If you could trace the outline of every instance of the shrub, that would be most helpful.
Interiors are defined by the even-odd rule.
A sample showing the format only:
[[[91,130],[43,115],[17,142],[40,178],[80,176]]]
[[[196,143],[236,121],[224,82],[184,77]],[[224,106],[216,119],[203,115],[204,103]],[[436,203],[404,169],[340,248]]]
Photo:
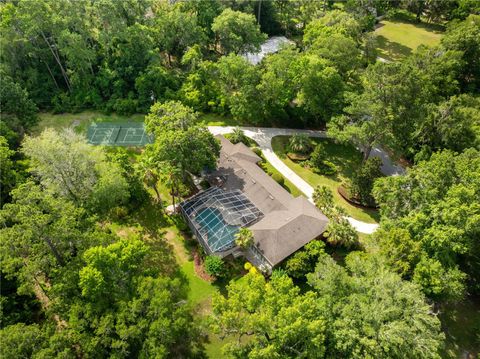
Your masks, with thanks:
[[[273,173],[272,173],[267,164],[265,161],[263,161],[259,163],[259,166],[270,176],[272,176]]]
[[[202,189],[206,190],[206,189],[210,188],[210,185],[208,181],[204,179],[203,178],[201,182],[200,183],[200,187],[201,185]]]
[[[310,166],[315,168],[319,168],[322,167],[323,163],[326,159],[326,155],[324,146],[322,144],[318,144],[314,149],[310,157]]]
[[[325,243],[320,240],[313,240],[305,246],[302,250],[298,251],[287,260],[284,265],[286,273],[295,278],[301,278],[314,270],[319,258],[326,255],[325,250]]]
[[[273,179],[278,183],[281,185],[284,185],[284,180],[283,176],[279,173],[273,173],[272,175],[272,179]]]
[[[340,215],[332,214],[326,232],[323,233],[327,238],[328,242],[333,245],[339,245],[347,248],[351,248],[357,245],[358,241],[358,234],[346,218],[339,214]]]
[[[296,153],[307,154],[311,149],[311,143],[310,139],[307,135],[301,134],[298,134],[291,136],[289,140],[288,149],[292,152]]]
[[[61,93],[57,95],[52,99],[53,109],[53,113],[57,114],[58,113],[71,112],[72,110],[72,102],[69,96],[65,93]]]
[[[251,230],[247,228],[241,228],[237,234],[235,236],[235,242],[237,246],[244,249],[249,247],[253,242],[253,234]]]
[[[330,188],[324,185],[320,185],[315,188],[313,195],[313,199],[315,204],[327,217],[329,213],[334,206],[334,200],[333,193]]]
[[[224,276],[225,274],[225,264],[221,258],[217,256],[213,255],[211,255],[206,257],[204,263],[205,271],[210,275],[214,276],[218,278]]]
[[[349,188],[350,193],[356,198],[364,205],[371,206],[375,204],[375,201],[371,193],[373,188],[374,183],[376,179],[382,176],[380,168],[382,163],[378,157],[372,157],[367,160],[360,169],[352,177]]]
[[[253,147],[252,150],[254,153],[260,157],[262,157],[262,153],[261,149],[257,147]]]
[[[243,131],[238,127],[235,127],[232,133],[229,134],[228,138],[232,143],[236,144],[241,142],[248,146],[249,144],[249,140],[245,135]]]
[[[252,268],[252,264],[249,262],[245,262],[244,267],[244,269],[248,271],[249,270]]]
[[[115,207],[110,210],[112,218],[117,220],[121,220],[127,217],[128,215],[128,210],[126,207],[122,206],[117,206]]]
[[[331,162],[326,160],[324,161],[323,161],[320,167],[315,168],[315,172],[316,172],[323,175],[332,175],[336,173],[337,171],[336,165]]]
[[[137,110],[138,105],[138,101],[133,99],[117,99],[114,103],[113,108],[116,113],[120,115],[129,115],[134,114]]]

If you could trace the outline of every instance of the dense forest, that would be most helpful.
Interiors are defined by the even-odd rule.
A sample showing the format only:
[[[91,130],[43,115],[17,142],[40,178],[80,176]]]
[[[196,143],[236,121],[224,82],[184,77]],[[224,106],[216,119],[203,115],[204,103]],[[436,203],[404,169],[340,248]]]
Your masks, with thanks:
[[[480,297],[480,2],[473,0],[407,0],[287,1],[237,0],[185,1],[149,0],[11,0],[0,3],[0,148],[1,202],[0,219],[1,301],[0,358],[204,358],[213,336],[223,343],[222,358],[436,358],[453,356],[445,350],[450,328],[440,318],[452,305]],[[190,284],[170,238],[173,234],[192,247],[187,227],[180,215],[166,215],[164,208],[193,193],[193,179],[205,169],[214,167],[221,147],[199,117],[203,114],[215,114],[242,124],[269,127],[323,129],[339,144],[352,144],[360,151],[361,163],[350,185],[363,203],[378,207],[379,229],[361,242],[327,188],[316,188],[314,202],[330,220],[328,239],[313,241],[289,258],[269,278],[244,265],[248,273],[237,281],[235,265],[205,257],[205,267],[220,288],[209,304],[199,309],[192,299]],[[77,113],[86,110],[126,116],[145,114],[145,127],[156,139],[143,150],[92,146],[76,128],[50,129],[35,134],[40,112]],[[422,47],[395,63],[378,58],[375,28],[380,18],[406,17],[413,23],[435,24],[444,30],[439,45]],[[405,175],[386,177],[379,173],[379,164],[368,157],[378,145],[407,167]],[[282,35],[293,41],[253,66],[243,55],[256,52],[267,38]],[[473,338],[468,350],[480,350],[480,322],[466,329]],[[327,162],[318,149],[309,160],[323,166]],[[239,130],[230,137],[233,142],[249,142]]]

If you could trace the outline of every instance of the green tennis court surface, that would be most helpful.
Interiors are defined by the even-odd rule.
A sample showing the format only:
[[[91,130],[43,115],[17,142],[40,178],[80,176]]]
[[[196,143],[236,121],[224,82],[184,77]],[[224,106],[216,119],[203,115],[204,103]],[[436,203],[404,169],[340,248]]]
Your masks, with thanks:
[[[87,133],[88,142],[95,145],[129,146],[142,146],[153,142],[153,136],[147,134],[143,123],[131,122],[133,123],[95,123],[90,126]]]

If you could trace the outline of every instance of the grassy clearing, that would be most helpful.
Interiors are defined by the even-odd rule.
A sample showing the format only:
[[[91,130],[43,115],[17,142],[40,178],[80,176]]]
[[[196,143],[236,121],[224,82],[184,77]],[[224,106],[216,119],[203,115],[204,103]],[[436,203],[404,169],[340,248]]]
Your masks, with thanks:
[[[247,125],[247,124],[235,119],[231,116],[230,115],[226,116],[221,115],[213,113],[207,113],[205,114],[201,114],[199,117],[200,121],[205,125],[210,126],[243,126]]]
[[[392,61],[399,60],[409,55],[421,45],[434,46],[439,43],[442,35],[441,27],[433,25],[413,23],[405,20],[396,19],[392,20],[384,20],[380,22],[375,32],[378,37],[378,52],[379,56]]]
[[[360,166],[362,158],[360,153],[351,145],[343,145],[334,143],[332,140],[316,138],[311,140],[317,143],[322,143],[327,153],[328,160],[335,164],[338,170],[338,174],[331,176],[326,176],[317,174],[292,161],[285,155],[288,142],[290,136],[277,136],[272,139],[272,146],[275,153],[281,158],[284,163],[313,187],[320,185],[324,185],[330,188],[334,195],[335,202],[340,206],[344,208],[351,217],[369,223],[375,223],[379,221],[379,215],[377,211],[360,208],[351,205],[340,196],[337,191],[338,187],[345,181],[350,178],[356,169]]]
[[[143,121],[145,115],[141,114],[136,114],[129,116],[123,116],[112,114],[107,115],[94,111],[84,111],[77,113],[69,113],[55,114],[48,112],[43,112],[39,114],[39,123],[33,130],[33,134],[39,134],[46,128],[60,129],[75,125],[76,130],[80,133],[86,133],[89,125],[94,121],[99,122],[139,122]]]

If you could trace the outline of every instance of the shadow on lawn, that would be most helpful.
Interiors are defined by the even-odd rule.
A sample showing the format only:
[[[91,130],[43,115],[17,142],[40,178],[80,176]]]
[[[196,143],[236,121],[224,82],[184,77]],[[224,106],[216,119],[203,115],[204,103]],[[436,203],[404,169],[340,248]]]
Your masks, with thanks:
[[[149,259],[152,268],[157,268],[162,275],[179,278],[184,284],[188,284],[188,280],[183,273],[177,259],[175,249],[169,237],[173,237],[179,235],[171,229],[175,224],[170,217],[166,215],[158,205],[152,202],[148,202],[139,208],[131,210],[131,214],[127,219],[124,224],[137,229],[137,233],[142,236],[145,243],[149,245],[152,250],[152,254]]]
[[[388,40],[387,38],[382,35],[378,35],[377,39],[378,45],[379,55],[384,58],[388,60],[395,61],[412,54],[412,49],[406,46],[396,42]]]

